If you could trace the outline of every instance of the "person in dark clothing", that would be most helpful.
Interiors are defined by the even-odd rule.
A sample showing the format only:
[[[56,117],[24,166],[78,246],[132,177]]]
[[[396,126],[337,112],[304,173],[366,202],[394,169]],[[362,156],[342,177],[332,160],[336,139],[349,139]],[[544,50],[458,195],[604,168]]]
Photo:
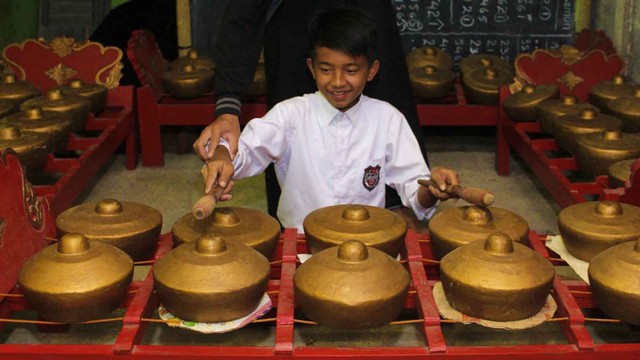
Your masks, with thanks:
[[[176,18],[176,0],[132,0],[112,9],[93,32],[89,39],[105,46],[114,46],[120,48],[125,55],[122,59],[123,64],[122,77],[119,85],[140,85],[138,78],[126,54],[127,43],[131,36],[132,31],[139,29],[147,29],[152,32],[157,40],[158,45],[165,59],[170,60],[177,58],[178,54],[176,45],[177,41]]]
[[[280,101],[315,91],[315,83],[307,68],[308,46],[307,26],[313,15],[319,11],[343,5],[353,6],[368,12],[375,22],[379,36],[376,46],[379,54],[380,70],[377,76],[365,89],[365,95],[389,102],[405,116],[421,147],[423,155],[427,160],[417,113],[410,86],[408,72],[396,22],[395,12],[390,0],[235,0],[229,2],[224,15],[214,55],[217,65],[215,83],[215,91],[218,96],[216,108],[216,120],[203,130],[193,147],[203,160],[210,159],[221,136],[229,142],[231,154],[235,154],[240,133],[239,117],[241,100],[251,86],[261,50],[264,49],[265,70],[267,81],[267,105],[269,109]],[[268,169],[266,175],[268,208],[271,215],[275,216],[279,194],[279,187],[273,171]],[[393,189],[387,187],[386,208],[401,206],[401,201]]]

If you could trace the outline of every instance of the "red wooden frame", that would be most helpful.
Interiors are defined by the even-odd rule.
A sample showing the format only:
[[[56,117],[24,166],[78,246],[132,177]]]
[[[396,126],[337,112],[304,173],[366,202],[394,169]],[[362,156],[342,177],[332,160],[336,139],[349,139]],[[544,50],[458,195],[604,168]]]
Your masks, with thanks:
[[[301,345],[295,342],[294,328],[302,326],[294,318],[295,303],[293,277],[297,264],[296,254],[309,251],[303,238],[293,229],[285,229],[273,257],[271,278],[268,284],[268,291],[275,308],[266,316],[275,316],[273,345],[265,346],[242,346],[162,345],[144,344],[142,340],[149,327],[149,321],[158,305],[158,300],[153,290],[153,277],[151,272],[143,281],[132,282],[130,295],[122,305],[124,313],[113,343],[81,344],[62,341],[56,344],[0,344],[0,359],[40,359],[45,353],[48,359],[95,358],[112,359],[135,358],[151,358],[186,359],[212,357],[223,359],[255,358],[301,358],[336,359],[346,357],[353,359],[388,358],[394,359],[423,358],[427,356],[441,356],[453,359],[613,359],[640,356],[640,342],[622,343],[597,341],[589,330],[584,310],[596,307],[587,287],[582,281],[555,279],[552,294],[558,306],[556,321],[561,339],[554,338],[544,342],[525,345],[503,345],[499,338],[495,345],[481,346],[450,345],[452,335],[447,335],[446,328],[450,326],[475,326],[458,324],[451,325],[441,320],[431,290],[435,282],[439,280],[439,269],[432,252],[428,236],[409,231],[406,237],[402,258],[413,281],[404,308],[414,310],[420,320],[419,325],[425,344],[418,346],[378,347],[338,346],[334,347]],[[46,245],[44,237],[54,231],[47,200],[40,198],[39,205],[21,191],[25,183],[19,163],[13,154],[5,154],[0,161],[0,178],[9,179],[6,186],[0,187],[0,195],[10,206],[0,208],[0,218],[4,225],[0,252],[3,292],[0,296],[0,318],[7,319],[17,310],[31,311],[15,286],[19,266],[31,255]],[[530,231],[529,240],[532,248],[552,262],[557,262],[556,256],[544,247],[545,236]],[[154,259],[164,256],[172,247],[171,233],[159,237]],[[35,208],[40,211],[42,220],[36,227],[31,219]],[[627,331],[632,331],[620,324]]]
[[[161,126],[182,126],[186,125],[207,126],[215,119],[215,110],[216,96],[212,93],[199,98],[186,100],[174,98],[164,92],[161,79],[162,73],[168,68],[168,63],[163,56],[152,33],[147,30],[135,30],[128,42],[127,54],[137,74],[142,86],[137,89],[137,104],[142,160],[143,166],[160,166],[164,164],[162,151]],[[264,96],[257,96],[242,105],[240,121],[243,125],[250,119],[263,116],[266,112],[266,107]]]
[[[593,50],[601,50],[607,55],[615,54],[616,50],[611,39],[608,36],[603,30],[583,29],[575,36],[575,47],[583,52],[587,52]]]
[[[132,171],[137,165],[137,149],[136,126],[133,108],[133,86],[120,86],[114,89],[109,90],[105,109],[98,115],[89,114],[85,127],[86,131],[99,131],[98,135],[92,137],[85,135],[81,136],[72,133],[69,138],[67,149],[82,152],[78,158],[57,158],[50,154],[45,169],[45,174],[52,175],[61,175],[53,185],[34,185],[36,195],[44,197],[50,202],[52,212],[55,216],[70,207],[78,196],[85,190],[93,178],[98,172],[110,159],[120,145],[125,142],[126,152],[126,168]]]
[[[469,104],[465,95],[464,96],[463,88],[460,82],[456,82],[455,87],[455,93],[449,98],[444,99],[439,102],[426,102],[420,99],[416,99],[416,103],[420,125],[425,126],[496,126],[497,122],[498,110],[497,106]]]
[[[578,166],[574,157],[561,157],[553,156],[559,149],[556,142],[553,138],[535,138],[543,133],[538,122],[513,122],[505,114],[501,105],[500,107],[497,134],[496,168],[500,175],[509,175],[509,163],[510,149],[513,148],[532,170],[561,208],[580,202],[596,200],[610,200],[621,201],[640,206],[640,173],[636,167],[630,182],[624,187],[611,190],[606,176],[600,176],[590,181],[573,182],[570,172],[578,170]],[[508,87],[502,87],[501,92],[501,103],[509,94]]]
[[[98,43],[87,41],[78,44],[72,38],[60,37],[48,42],[30,39],[18,44],[11,44],[3,49],[3,57],[11,71],[15,73],[18,79],[28,81],[39,87],[43,92],[58,85],[65,84],[70,78],[77,78],[89,83],[103,84],[109,89],[105,109],[99,114],[89,114],[84,131],[100,133],[96,135],[80,134],[72,133],[69,138],[67,150],[81,152],[78,158],[56,158],[50,153],[44,173],[58,178],[53,185],[34,185],[36,194],[48,200],[54,216],[67,209],[77,197],[88,185],[101,167],[105,165],[120,144],[125,143],[127,169],[135,169],[138,160],[137,131],[133,108],[133,88],[129,86],[118,86],[120,78],[122,51],[115,47],[105,47]]]
[[[557,157],[551,156],[558,148],[554,139],[538,137],[542,132],[537,122],[517,123],[510,120],[503,111],[503,102],[517,86],[508,87],[504,86],[500,90],[500,97],[496,141],[496,170],[499,175],[509,175],[511,147],[516,151],[533,171],[561,207],[565,207],[583,201],[601,199],[619,199],[622,195],[627,202],[636,204],[640,203],[636,190],[637,185],[619,189],[608,189],[608,182],[601,177],[592,181],[572,182],[567,174],[578,169],[574,157]],[[594,85],[624,71],[624,61],[616,54],[606,54],[601,50],[594,50],[583,53],[575,48],[565,46],[559,51],[555,52],[539,49],[530,54],[521,54],[516,60],[515,64],[518,81],[515,85],[526,83],[538,84],[551,83],[558,85],[562,94],[573,94],[582,101],[588,101],[588,90]]]

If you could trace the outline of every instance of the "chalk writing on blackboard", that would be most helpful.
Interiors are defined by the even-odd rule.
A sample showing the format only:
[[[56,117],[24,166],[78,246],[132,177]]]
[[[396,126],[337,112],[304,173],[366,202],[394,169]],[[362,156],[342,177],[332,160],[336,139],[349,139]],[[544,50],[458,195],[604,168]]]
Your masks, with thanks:
[[[406,53],[419,47],[434,46],[444,50],[452,56],[456,64],[461,59],[471,54],[482,53],[495,54],[512,62],[519,53],[529,53],[538,48],[557,48],[564,44],[573,44],[574,24],[574,0],[391,0],[396,10],[396,19]]]

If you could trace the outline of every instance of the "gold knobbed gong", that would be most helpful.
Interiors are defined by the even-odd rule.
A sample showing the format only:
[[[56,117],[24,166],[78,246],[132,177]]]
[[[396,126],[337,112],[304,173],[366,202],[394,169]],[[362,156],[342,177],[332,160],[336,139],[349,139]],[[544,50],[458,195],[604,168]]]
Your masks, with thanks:
[[[634,91],[634,85],[626,82],[623,76],[619,75],[615,75],[612,79],[602,81],[596,84],[589,89],[588,98],[589,102],[605,112],[609,110],[608,106],[608,102],[622,96],[631,96]]]
[[[37,253],[25,262],[21,268],[18,277],[18,282],[27,302],[38,314],[44,320],[68,323],[82,322],[106,316],[123,302],[128,293],[133,273],[133,263],[130,257],[122,251],[110,245],[95,241],[88,240],[80,234],[64,234],[58,244],[51,245]]]
[[[497,105],[499,101],[499,88],[503,85],[507,85],[512,81],[512,77],[511,73],[502,69],[495,67],[479,67],[463,74],[463,88],[465,94],[471,103],[486,105]]]
[[[410,69],[410,78],[413,96],[424,99],[436,99],[446,97],[454,92],[454,86],[457,76],[452,71],[435,67],[431,65],[427,65],[421,68],[417,67]]]
[[[91,103],[89,99],[82,96],[69,94],[63,94],[60,89],[50,89],[44,95],[28,100],[21,104],[20,108],[23,110],[33,107],[39,107],[46,111],[53,111],[62,113],[69,117],[71,124],[71,128],[74,133],[84,129],[90,109]]]
[[[61,213],[56,219],[56,225],[60,234],[72,233],[79,233],[91,240],[98,240],[120,248],[132,257],[135,261],[149,259],[154,251],[162,225],[162,214],[151,207],[142,204],[106,198],[94,203],[86,203],[75,206]]]
[[[46,135],[49,139],[50,149],[54,152],[58,152],[66,150],[68,138],[71,131],[71,125],[69,119],[63,114],[55,112],[45,112],[40,108],[36,107],[32,107],[21,112],[10,115],[4,118],[0,119],[0,126],[15,126],[21,129],[21,131],[31,131],[40,133]]]
[[[601,133],[608,129],[621,131],[622,127],[622,121],[614,117],[597,112],[592,109],[583,109],[576,115],[569,114],[558,117],[554,122],[554,128],[553,135],[559,147],[574,153],[577,148],[577,144],[581,135]]]
[[[566,248],[574,257],[588,262],[597,254],[615,245],[640,238],[640,208],[633,205],[611,201],[590,201],[572,205],[563,209],[558,216],[558,227]]]
[[[612,247],[593,257],[589,265],[588,274],[590,285],[590,289],[593,294],[595,302],[607,315],[631,324],[640,325],[640,282],[640,239],[629,241]]]
[[[585,102],[580,102],[578,98],[573,95],[567,94],[561,96],[560,99],[550,99],[542,101],[537,107],[537,117],[543,131],[549,134],[554,134],[554,126],[556,119],[564,115],[578,115],[582,109],[590,109],[594,111],[599,112],[597,108],[590,104]]]
[[[210,57],[201,55],[197,51],[192,49],[188,51],[187,55],[179,57],[171,62],[169,66],[170,70],[182,69],[186,65],[193,65],[197,69],[205,69],[210,70],[215,72],[216,65],[214,60]]]
[[[449,54],[438,48],[430,46],[416,48],[406,56],[406,63],[410,71],[414,68],[423,68],[426,66],[433,66],[443,70],[451,70],[453,66],[453,60]]]
[[[625,186],[626,181],[630,179],[632,171],[632,166],[634,162],[639,159],[630,159],[616,162],[609,166],[608,170],[608,174],[609,186],[612,188],[616,188]]]
[[[313,254],[330,247],[337,246],[348,240],[359,240],[367,245],[382,251],[393,257],[398,255],[404,243],[404,239],[407,229],[406,221],[399,215],[387,209],[371,206],[354,204],[352,205],[337,205],[320,208],[308,214],[303,221],[304,232],[310,249]]]
[[[265,213],[253,209],[234,207],[216,207],[211,215],[203,220],[198,220],[189,212],[177,220],[172,227],[172,232],[175,246],[195,241],[201,236],[208,233],[218,233],[225,239],[239,241],[251,247],[270,259],[279,239],[281,230],[277,220]]]
[[[608,108],[610,113],[623,121],[623,131],[629,133],[635,133],[640,131],[640,88],[636,88],[634,91],[632,96],[622,96],[608,102]]]
[[[11,114],[15,109],[13,103],[7,100],[0,100],[0,119],[6,116]]]
[[[536,113],[537,111],[536,107],[542,102],[549,99],[558,98],[559,94],[559,90],[558,86],[552,84],[550,85],[545,84],[537,85],[527,84],[519,91],[507,97],[503,103],[504,111],[509,118],[515,122],[527,122],[536,121],[537,117]]]
[[[79,79],[73,79],[66,85],[57,87],[66,95],[76,95],[85,97],[89,99],[91,104],[90,111],[94,114],[98,114],[103,111],[106,103],[108,92],[108,88],[104,85],[92,83],[86,83]]]
[[[256,308],[266,290],[270,269],[269,261],[258,252],[243,243],[229,239],[225,240],[218,234],[208,234],[202,236],[197,240],[178,247],[156,262],[154,269],[155,289],[161,301],[170,312],[180,319],[201,322],[216,322],[233,320],[245,316]]]
[[[382,326],[397,318],[401,311],[407,296],[410,278],[404,267],[397,261],[383,252],[371,247],[367,247],[363,242],[356,240],[348,240],[340,245],[329,248],[317,253],[299,267],[294,274],[295,298],[305,315],[320,325],[346,329],[361,329]]]
[[[213,87],[213,81],[214,73],[210,70],[202,68],[196,68],[193,64],[188,64],[179,69],[167,71],[162,76],[162,82],[165,89],[172,96],[178,98],[195,98],[211,92]]]
[[[582,135],[577,140],[577,145],[574,156],[578,165],[578,170],[585,175],[590,176],[607,175],[609,166],[618,161],[637,158],[640,157],[640,134],[629,134],[623,133],[618,130],[606,130],[600,133]]]
[[[2,80],[0,83],[0,100],[6,100],[11,102],[16,109],[18,108],[20,104],[27,100],[40,95],[40,89],[34,85],[26,81],[21,81],[16,79],[15,74],[12,73],[2,74]]]
[[[478,240],[484,240],[491,234],[497,232],[505,233],[509,238],[521,243],[528,243],[529,226],[524,218],[508,210],[495,207],[465,206],[461,207],[450,208],[434,215],[429,222],[429,231],[433,249],[437,257],[441,258],[450,252],[459,247]]]
[[[440,273],[445,297],[451,306],[464,314],[493,321],[513,321],[528,318],[539,312],[544,305],[551,289],[555,275],[555,270],[549,262],[533,250],[524,245],[512,241],[507,234],[500,233],[492,233],[484,240],[474,241],[447,254],[440,262]]]
[[[27,178],[32,181],[41,177],[43,173],[47,160],[47,155],[49,151],[49,138],[45,135],[40,133],[28,131],[21,131],[17,126],[0,126],[0,152],[5,149],[11,148],[16,152],[19,159],[26,172]]]
[[[499,71],[507,73],[511,79],[513,76],[512,67],[510,63],[506,60],[500,57],[495,55],[483,54],[473,54],[475,55],[470,55],[462,59],[459,63],[459,70],[462,75],[466,75],[479,68],[490,68],[490,67],[499,69]]]

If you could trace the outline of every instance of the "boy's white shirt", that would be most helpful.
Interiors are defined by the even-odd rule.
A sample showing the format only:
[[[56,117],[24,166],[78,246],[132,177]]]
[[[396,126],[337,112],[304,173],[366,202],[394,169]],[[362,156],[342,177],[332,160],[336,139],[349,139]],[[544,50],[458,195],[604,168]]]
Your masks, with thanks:
[[[435,207],[423,208],[417,200],[418,179],[430,178],[430,172],[422,156],[418,143],[403,115],[389,103],[362,95],[357,103],[349,110],[342,112],[335,108],[318,92],[278,102],[263,118],[254,119],[247,124],[239,139],[238,151],[233,161],[235,171],[234,180],[261,174],[270,163],[274,162],[276,174],[282,190],[278,210],[278,217],[284,227],[297,228],[299,233],[303,233],[303,219],[312,211],[322,207],[341,204],[361,204],[385,207],[385,183],[397,190],[404,206],[411,207],[419,219],[430,218],[435,211]],[[364,185],[365,168],[380,166],[378,184],[370,191]],[[220,138],[220,144],[229,147],[224,140]]]

